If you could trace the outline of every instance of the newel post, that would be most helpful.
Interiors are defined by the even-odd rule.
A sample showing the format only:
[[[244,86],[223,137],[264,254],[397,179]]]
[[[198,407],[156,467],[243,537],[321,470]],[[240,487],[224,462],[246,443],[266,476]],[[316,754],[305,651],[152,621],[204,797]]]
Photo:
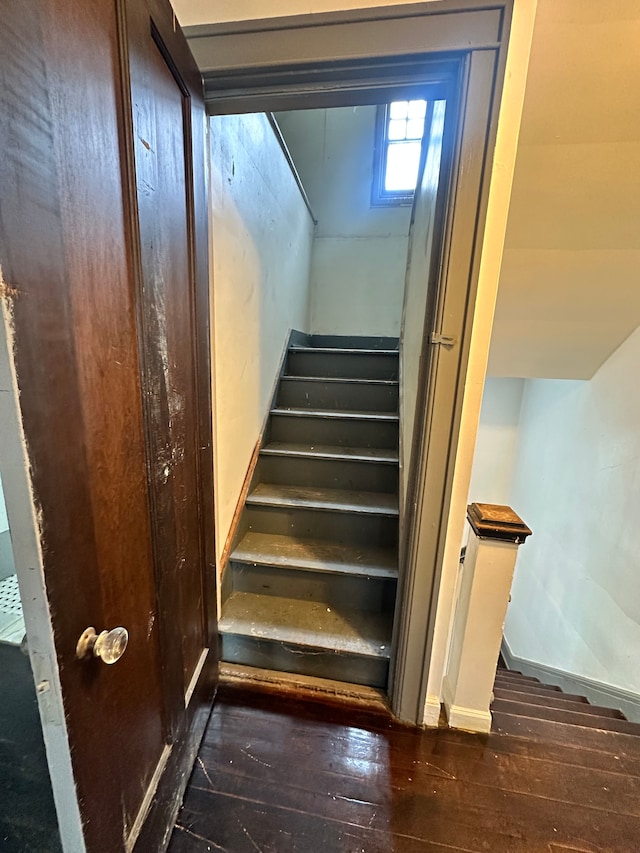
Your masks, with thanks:
[[[446,715],[450,726],[476,732],[490,732],[492,719],[489,708],[503,633],[504,624],[518,548],[532,532],[509,506],[473,503],[467,508],[467,518],[471,527],[459,589],[443,692]]]

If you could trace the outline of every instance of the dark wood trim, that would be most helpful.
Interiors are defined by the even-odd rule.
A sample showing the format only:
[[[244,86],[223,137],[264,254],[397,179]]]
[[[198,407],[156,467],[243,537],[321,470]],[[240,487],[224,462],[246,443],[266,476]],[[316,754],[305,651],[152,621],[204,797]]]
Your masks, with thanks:
[[[170,750],[169,757],[164,767],[157,787],[135,842],[129,849],[136,853],[163,853],[168,845],[171,834],[211,711],[218,682],[218,649],[217,644],[209,650],[193,694],[186,720]]]
[[[472,503],[467,508],[467,518],[472,529],[477,536],[482,539],[493,539],[511,542],[517,544],[524,542],[528,536],[532,534],[531,530],[523,521],[510,507],[490,504]]]
[[[230,686],[237,687],[254,692],[288,697],[292,699],[304,699],[329,705],[348,707],[360,710],[371,710],[385,715],[391,719],[391,710],[383,692],[375,688],[345,683],[317,677],[305,676],[236,664],[220,663],[220,686],[222,690]]]

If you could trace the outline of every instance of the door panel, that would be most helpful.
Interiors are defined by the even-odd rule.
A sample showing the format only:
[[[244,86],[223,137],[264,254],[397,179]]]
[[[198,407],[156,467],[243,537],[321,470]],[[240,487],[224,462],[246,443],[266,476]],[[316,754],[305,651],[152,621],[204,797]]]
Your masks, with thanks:
[[[12,316],[21,418],[27,450],[72,763],[87,849],[92,853],[117,853],[131,848],[147,809],[162,804],[153,839],[162,838],[162,821],[171,822],[176,804],[163,791],[170,770],[175,801],[209,708],[215,681],[215,604],[214,573],[202,574],[211,563],[213,531],[210,420],[204,164],[192,165],[194,146],[204,160],[204,114],[188,50],[168,5],[157,3],[158,28],[170,33],[172,73],[150,37],[152,12],[140,1],[132,17],[157,55],[146,71],[161,155],[157,178],[158,202],[141,207],[138,227],[128,58],[144,40],[129,33],[125,6],[113,0],[52,0],[46,4],[12,0],[4,5],[0,44],[0,261],[3,282],[0,294]],[[116,665],[76,660],[75,645],[85,627],[112,628],[118,624],[130,630],[129,647]],[[208,647],[208,656],[187,708],[184,694]],[[181,90],[175,82],[185,66],[189,83]],[[143,850],[161,849],[154,839]]]
[[[140,303],[139,320],[150,465],[149,469],[164,666],[164,677],[168,702],[169,738],[177,739],[187,697],[209,644],[205,577],[207,560],[205,530],[212,524],[212,515],[207,515],[204,493],[212,489],[212,483],[202,489],[202,472],[212,470],[201,463],[200,454],[210,442],[211,412],[208,371],[203,408],[208,409],[205,426],[199,421],[198,324],[202,310],[208,318],[208,304],[199,301],[208,284],[201,259],[196,254],[197,243],[195,175],[202,177],[204,143],[199,151],[194,145],[193,119],[203,124],[202,103],[194,105],[201,79],[176,34],[166,7],[160,3],[146,3],[128,2],[127,21],[137,211],[140,245]]]

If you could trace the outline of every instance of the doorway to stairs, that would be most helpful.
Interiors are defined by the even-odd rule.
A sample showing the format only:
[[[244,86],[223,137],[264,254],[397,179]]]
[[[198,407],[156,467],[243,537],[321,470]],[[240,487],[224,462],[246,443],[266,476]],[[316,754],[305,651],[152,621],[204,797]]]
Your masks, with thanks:
[[[415,428],[399,456],[407,455],[406,516],[400,518],[400,566],[394,641],[388,686],[393,711],[408,722],[423,723],[439,585],[448,526],[457,446],[487,198],[489,165],[495,131],[510,13],[509,2],[489,9],[472,4],[468,7],[445,1],[434,8],[367,10],[220,26],[209,25],[189,30],[190,44],[203,71],[213,153],[216,145],[215,120],[279,110],[321,109],[411,100],[418,90],[429,89],[426,99],[447,101],[442,173],[435,217],[423,215],[419,238],[412,242],[409,272],[422,286],[423,299],[408,312],[415,334],[413,378],[417,389],[413,413]],[[263,285],[284,272],[270,273],[252,244],[246,223],[270,218],[283,197],[264,188],[247,205],[245,222],[235,203],[211,212],[213,233],[230,237],[236,262],[229,274],[232,281],[239,266],[249,267]],[[265,352],[271,348],[268,381],[263,374],[264,358],[256,372],[244,356],[254,340],[247,327],[215,323],[215,350],[237,366],[235,388],[274,381],[274,365],[284,364],[282,341],[262,340]],[[248,313],[278,312],[276,289],[260,288],[243,293]],[[268,245],[289,268],[301,261],[286,236],[273,236]],[[218,490],[239,456],[218,451]],[[215,251],[213,283],[216,316],[224,302]],[[242,441],[247,420],[227,418],[227,426]],[[305,228],[305,216],[290,213],[289,226],[291,235]],[[224,515],[230,530],[236,506],[218,506],[218,524]],[[239,132],[235,153],[246,152],[247,133]],[[233,182],[237,163],[230,150],[227,181]],[[232,543],[227,542],[218,559],[227,562]],[[260,454],[249,442],[246,460]],[[241,490],[246,497],[252,484],[248,477]],[[266,139],[264,127],[251,131]],[[265,411],[273,395],[266,391]]]
[[[445,100],[418,97],[381,104],[211,118],[214,286],[214,339],[227,339],[233,327],[243,347],[231,360],[223,347],[215,362],[218,457],[229,461],[217,471],[218,525],[223,576],[220,630],[222,660],[255,676],[258,668],[388,690],[400,562],[400,521],[404,516],[422,327],[426,313],[430,226],[433,237],[445,115]],[[409,167],[410,192],[380,198],[380,190],[397,184],[400,166]],[[410,233],[424,244],[424,255],[411,276],[407,276]],[[423,136],[426,179],[412,208]],[[392,175],[376,174],[397,154]],[[381,158],[381,144],[392,150]]]

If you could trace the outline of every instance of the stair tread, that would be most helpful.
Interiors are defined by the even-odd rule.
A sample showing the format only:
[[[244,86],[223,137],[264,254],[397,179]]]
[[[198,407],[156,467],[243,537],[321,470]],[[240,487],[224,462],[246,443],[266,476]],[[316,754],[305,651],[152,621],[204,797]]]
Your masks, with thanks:
[[[492,709],[506,713],[530,717],[548,721],[552,721],[603,730],[636,735],[640,735],[640,726],[619,718],[589,713],[584,713],[577,705],[572,708],[561,708],[529,704],[502,698],[496,698],[492,704]]]
[[[399,356],[399,349],[368,349],[332,347],[324,347],[302,346],[294,345],[289,347],[290,352],[298,353],[298,352],[320,354],[324,353],[337,354],[355,354],[393,356]]]
[[[350,377],[331,377],[308,375],[286,374],[281,377],[281,381],[296,381],[316,383],[341,384],[347,384],[365,386],[378,386],[399,387],[399,380],[393,379],[381,379]]]
[[[220,632],[226,634],[239,634],[257,639],[264,639],[329,651],[346,653],[385,659],[390,659],[391,613],[376,613],[331,607],[319,602],[260,595],[255,593],[233,592],[224,604],[219,625]]]
[[[525,693],[529,695],[541,696],[545,696],[549,695],[555,698],[570,695],[565,693],[558,687],[541,685],[533,687],[526,685],[516,687],[511,683],[500,682],[496,680],[494,683],[494,688],[500,688],[510,690],[518,690],[518,692]]]
[[[543,742],[597,751],[612,756],[618,772],[626,772],[625,765],[626,759],[631,759],[635,763],[640,761],[640,724],[635,724],[638,731],[634,734],[625,733],[577,725],[573,723],[545,720],[532,716],[525,716],[497,710],[492,712],[493,720],[492,732]]]
[[[332,459],[348,461],[366,461],[398,464],[399,455],[397,450],[381,448],[353,447],[340,446],[336,445],[306,444],[283,442],[271,442],[261,449],[263,455],[304,457]]]
[[[243,562],[287,568],[322,571],[381,578],[397,578],[397,553],[394,549],[364,548],[319,540],[305,540],[288,536],[250,531],[243,538],[230,556],[230,561]]]
[[[248,496],[246,503],[250,505],[299,507],[337,511],[345,511],[357,513],[395,515],[399,514],[398,495],[391,493],[359,491],[291,485],[261,483],[256,486]]]
[[[494,685],[494,696],[507,699],[511,698],[515,701],[519,701],[536,705],[564,706],[591,707],[586,697],[572,694],[566,694],[560,691],[555,692],[551,691],[544,693],[533,693],[521,690],[516,687],[506,687]]]
[[[276,407],[271,410],[271,414],[301,417],[315,417],[336,419],[386,421],[399,422],[399,414],[392,412],[383,412],[367,410],[318,409],[294,407]]]

